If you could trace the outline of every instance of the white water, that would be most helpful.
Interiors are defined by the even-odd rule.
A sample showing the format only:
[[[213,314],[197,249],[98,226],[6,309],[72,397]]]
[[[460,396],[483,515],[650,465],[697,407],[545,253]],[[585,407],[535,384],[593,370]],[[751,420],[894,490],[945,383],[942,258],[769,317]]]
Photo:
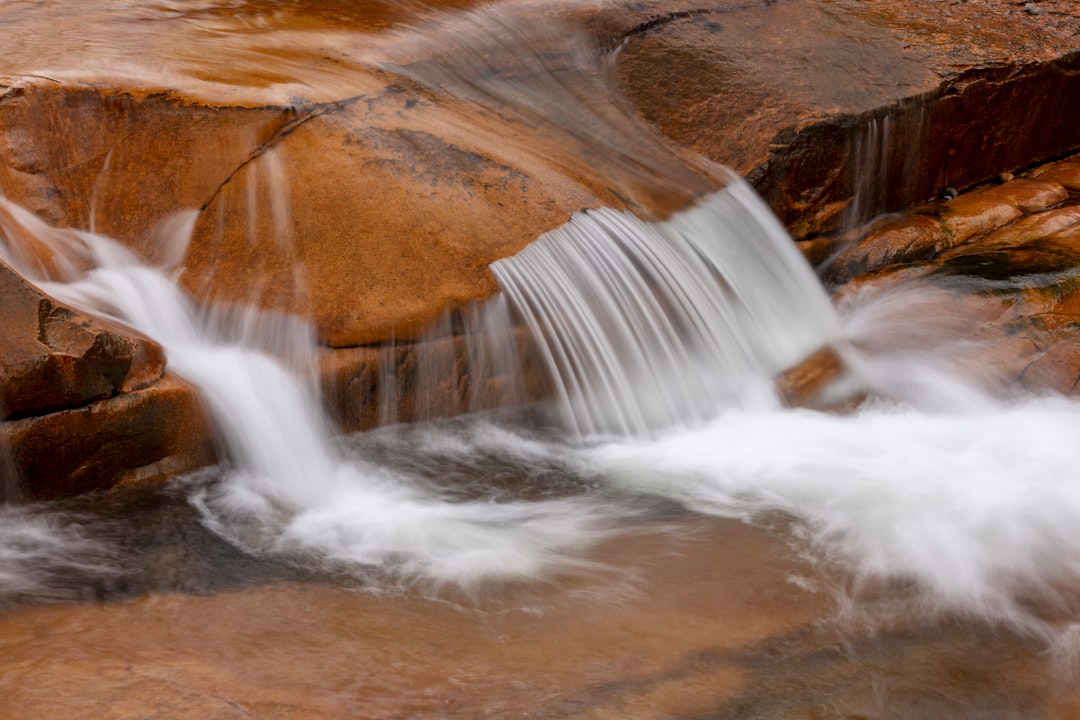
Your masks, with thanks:
[[[1080,456],[1074,439],[1080,430],[1080,413],[1074,403],[1056,398],[999,406],[986,413],[932,412],[896,405],[871,406],[851,416],[836,416],[801,410],[778,412],[727,412],[703,428],[671,434],[648,443],[613,442],[591,450],[590,459],[614,484],[675,499],[696,511],[747,519],[777,509],[803,520],[815,551],[851,569],[860,580],[914,580],[925,601],[935,607],[1021,623],[1028,615],[1019,600],[1032,600],[1059,606],[1080,580],[1080,539],[1074,531],[1080,516],[1080,489],[1076,468]]]
[[[578,218],[560,234],[611,260],[595,243],[675,242],[677,261],[707,267],[693,282],[715,305],[735,296],[735,306],[715,308],[740,346],[735,368],[747,373],[704,400],[712,368],[708,350],[727,351],[710,320],[690,321],[674,313],[676,290],[667,265],[626,283],[619,292],[640,292],[669,281],[667,341],[699,333],[679,355],[636,367],[634,354],[659,349],[659,340],[626,335],[639,345],[611,351],[603,370],[623,373],[634,397],[685,386],[677,402],[690,403],[697,416],[681,417],[684,406],[663,406],[659,421],[628,428],[640,436],[580,444],[532,439],[476,421],[463,434],[430,427],[390,451],[418,457],[424,471],[338,453],[305,372],[313,366],[311,332],[304,322],[249,310],[200,312],[177,290],[167,270],[146,267],[109,239],[88,233],[47,228],[4,200],[5,236],[21,235],[54,240],[73,260],[63,268],[68,281],[45,284],[60,299],[121,320],[164,343],[172,370],[198,384],[224,434],[230,460],[223,480],[193,497],[208,526],[243,549],[347,570],[377,567],[395,577],[469,586],[484,579],[536,577],[580,564],[587,547],[634,513],[593,486],[676,500],[692,511],[752,520],[779,510],[800,520],[814,554],[841,563],[862,580],[900,579],[913,582],[927,605],[1035,627],[1027,602],[1062,607],[1080,579],[1080,445],[1080,407],[1061,398],[994,400],[973,378],[971,361],[957,365],[946,350],[954,343],[972,351],[960,332],[963,316],[925,318],[941,301],[925,291],[848,298],[843,320],[822,313],[817,289],[800,299],[802,269],[774,264],[769,238],[708,269],[702,242],[749,232],[741,216],[758,211],[731,192],[662,225],[646,225],[609,210]],[[847,417],[729,401],[763,376],[762,367],[779,367],[799,348],[810,349],[833,332],[865,350],[845,352],[859,382],[902,400],[868,406]],[[55,573],[99,567],[107,574],[112,558],[67,521],[7,513],[3,518],[0,571],[8,597],[25,594],[48,598]],[[525,477],[545,464],[576,480],[550,498],[526,501],[512,494],[472,501],[428,481],[447,462],[464,463],[478,485],[491,470],[490,458],[519,467]],[[624,406],[580,397],[571,403],[593,414],[595,427],[618,430]],[[547,292],[564,293],[583,317],[597,297],[564,279]],[[780,289],[804,315],[795,327],[784,325],[783,308],[756,303]],[[585,375],[576,390],[568,383],[562,399],[595,390]],[[499,273],[524,283],[553,273]],[[191,218],[172,224],[182,248]],[[789,348],[771,357],[760,352],[773,340]],[[620,298],[602,323],[614,323],[625,300]],[[3,256],[17,263],[15,248],[6,245]],[[705,277],[719,279],[710,297]],[[608,273],[643,266],[636,260]],[[682,311],[697,311],[697,296]]]
[[[361,454],[343,458],[332,444],[307,377],[290,369],[307,367],[298,348],[311,348],[307,326],[252,311],[208,315],[197,312],[162,271],[145,267],[107,238],[72,231],[64,240],[97,266],[77,280],[47,288],[63,300],[124,320],[166,344],[172,369],[198,384],[226,435],[231,467],[221,482],[193,497],[209,527],[249,552],[282,554],[304,563],[329,563],[339,569],[377,567],[396,577],[468,585],[484,579],[537,576],[580,564],[583,550],[633,511],[580,488],[590,485],[674,499],[694,511],[751,520],[779,510],[800,519],[814,553],[841,563],[863,580],[898,579],[914,581],[927,605],[1033,626],[1025,601],[1065,605],[1061,591],[1080,583],[1080,488],[1079,407],[1061,398],[995,401],[944,363],[939,345],[956,334],[955,323],[929,323],[921,333],[908,329],[924,295],[855,298],[844,316],[841,333],[871,349],[857,358],[863,382],[894,390],[905,402],[870,405],[847,417],[767,406],[720,408],[696,427],[651,428],[651,438],[611,439],[584,446],[532,439],[476,421],[463,431],[424,429],[390,451],[415,455],[428,476],[441,473],[439,463],[465,463],[480,485],[493,457],[528,474],[545,465],[559,468],[579,485],[552,499],[463,500],[400,463],[375,463]],[[3,583],[10,593],[49,595],[52,573],[95,566],[108,573],[108,556],[70,525],[45,517],[4,517]],[[291,348],[288,365],[266,350]],[[613,222],[629,222],[617,213],[603,213]]]
[[[644,437],[668,427],[694,425],[714,417],[719,408],[778,406],[772,390],[772,377],[817,349],[839,339],[839,325],[824,291],[769,210],[743,181],[732,174],[726,187],[665,222],[645,223],[630,213],[603,209],[576,214],[566,225],[546,234],[517,255],[492,264],[496,278],[536,337],[544,338],[543,355],[556,386],[563,424],[583,435],[614,434]]]
[[[119,574],[119,563],[113,548],[84,531],[79,517],[55,515],[44,510],[0,505],[0,608],[21,600],[72,600],[81,598],[82,590],[76,583],[68,583],[66,579],[73,575],[107,577]]]
[[[345,462],[335,451],[309,377],[294,372],[264,348],[288,347],[292,358],[315,352],[306,326],[255,310],[199,313],[163,269],[149,268],[111,239],[85,232],[49,230],[29,216],[24,229],[42,236],[58,232],[79,257],[89,259],[94,269],[69,282],[42,282],[43,289],[62,301],[127,324],[164,345],[171,370],[196,384],[222,435],[231,468],[220,485],[193,498],[211,528],[252,553],[273,552],[315,563],[329,561],[355,567],[381,566],[399,576],[463,585],[478,579],[528,577],[577,564],[576,551],[595,542],[612,519],[612,514],[576,498],[534,502],[455,501],[418,486],[415,477],[358,461]],[[17,543],[23,531],[4,529],[4,540]],[[190,232],[191,223],[174,223],[178,232]],[[14,215],[19,215],[7,200],[0,201]]]
[[[1031,625],[1024,601],[1065,604],[1061,591],[1080,581],[1080,486],[1079,407],[1061,398],[997,401],[956,371],[971,375],[971,364],[956,365],[942,349],[957,341],[962,317],[917,323],[936,302],[926,291],[850,298],[843,319],[827,320],[793,342],[808,348],[833,331],[867,349],[847,356],[862,383],[903,399],[840,416],[768,405],[701,404],[697,427],[649,425],[649,438],[594,440],[589,446],[533,439],[477,421],[462,431],[426,429],[390,451],[417,457],[425,472],[337,452],[304,369],[312,366],[310,331],[304,323],[254,311],[196,312],[165,271],[144,266],[112,241],[89,233],[43,228],[24,216],[23,231],[41,238],[57,233],[80,260],[96,267],[68,282],[46,284],[58,298],[121,319],[165,344],[171,369],[198,384],[225,435],[230,461],[223,481],[193,497],[209,527],[251,553],[271,553],[341,569],[377,567],[397,577],[466,585],[485,579],[538,576],[580,564],[584,549],[634,513],[624,505],[582,488],[592,486],[672,499],[697,512],[752,519],[778,510],[800,519],[814,553],[845,564],[858,578],[913,580],[928,605]],[[11,591],[48,595],[49,566],[63,570],[65,557],[82,570],[105,557],[75,529],[54,520],[5,516],[0,571]],[[545,464],[576,480],[549,499],[527,501],[514,496],[469,501],[428,481],[446,462],[466,463],[477,485],[492,468],[480,457],[518,466],[525,477]],[[639,241],[641,233],[685,243],[687,234],[714,228],[730,234],[732,209],[714,202],[658,227],[636,224],[620,213],[603,211],[605,243],[620,226]],[[694,371],[707,384],[708,363],[694,346],[698,368],[662,363],[649,380],[661,391]],[[767,267],[762,276],[741,271],[736,279],[761,289],[778,282]],[[756,338],[739,337],[752,349],[783,330],[757,319],[749,327],[769,328]],[[740,361],[753,381],[754,351],[743,349]],[[566,234],[592,232],[579,216]],[[802,305],[818,318],[816,295]],[[620,350],[610,360],[617,368],[629,354]],[[19,216],[18,209],[3,201],[8,218]],[[191,222],[176,222],[175,232],[189,232]],[[743,306],[739,321],[759,317]],[[673,332],[699,327],[684,320]]]

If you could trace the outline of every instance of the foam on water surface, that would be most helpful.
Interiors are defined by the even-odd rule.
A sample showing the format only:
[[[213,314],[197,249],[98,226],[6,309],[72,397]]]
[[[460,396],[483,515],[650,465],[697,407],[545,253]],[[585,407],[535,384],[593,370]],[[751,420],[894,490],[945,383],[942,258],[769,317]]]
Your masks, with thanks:
[[[546,353],[561,424],[540,438],[475,420],[454,428],[422,427],[407,445],[371,438],[343,450],[322,413],[314,383],[315,343],[307,321],[246,307],[197,307],[177,289],[174,274],[193,223],[189,214],[163,226],[166,267],[149,267],[112,240],[89,232],[50,228],[5,199],[2,257],[62,301],[128,324],[165,345],[170,369],[197,384],[223,435],[227,459],[219,482],[193,485],[191,500],[209,528],[248,554],[427,583],[470,586],[492,579],[533,579],[581,566],[589,546],[630,524],[644,498],[660,496],[693,512],[752,519],[780,512],[797,519],[815,553],[841,563],[859,579],[911,581],[932,606],[1022,623],[1030,620],[1024,601],[1067,604],[1061,590],[1080,582],[1080,544],[1071,530],[1080,520],[1076,403],[1058,398],[994,399],[971,371],[973,346],[955,332],[962,316],[918,324],[910,316],[943,304],[922,288],[848,298],[839,318],[776,222],[747,187],[732,177],[727,187],[663,222],[645,222],[630,213],[602,208],[579,215],[517,256],[493,267],[515,310],[498,314],[508,334],[513,313],[525,319]],[[842,416],[780,408],[769,386],[771,376],[827,343],[843,354],[853,382],[891,398]],[[16,514],[5,516],[5,553],[0,560],[6,584],[49,596],[30,566],[61,566],[80,537],[62,517],[46,521]],[[53,251],[54,267],[34,265],[21,242],[33,241]],[[959,344],[967,360],[959,364],[950,349]],[[496,482],[507,466],[516,480]]]

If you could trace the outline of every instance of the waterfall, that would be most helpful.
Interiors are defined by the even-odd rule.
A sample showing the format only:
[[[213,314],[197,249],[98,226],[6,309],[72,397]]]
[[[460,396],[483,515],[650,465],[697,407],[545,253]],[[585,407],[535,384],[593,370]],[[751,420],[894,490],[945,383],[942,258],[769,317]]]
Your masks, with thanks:
[[[927,199],[920,191],[927,194],[925,186],[932,178],[934,163],[924,156],[922,149],[930,145],[929,122],[924,104],[917,99],[861,118],[853,132],[847,152],[851,187],[851,198],[840,219],[840,231],[853,231],[883,213],[894,212]]]
[[[221,436],[227,460],[221,481],[192,496],[208,527],[251,554],[276,553],[314,563],[336,563],[349,572],[381,567],[399,577],[453,584],[491,577],[528,577],[577,563],[576,553],[602,536],[613,518],[623,514],[577,498],[496,503],[454,497],[424,484],[418,476],[355,458],[345,459],[336,445],[314,389],[314,339],[307,321],[259,309],[238,307],[197,307],[179,288],[168,268],[147,266],[113,239],[85,231],[53,229],[1,197],[0,213],[22,218],[21,234],[44,244],[61,259],[72,260],[62,280],[38,281],[43,290],[65,303],[129,326],[164,345],[169,369],[196,385]],[[193,223],[178,219],[165,225],[178,235],[166,240],[173,247],[185,247]],[[35,266],[21,266],[6,232],[0,256],[16,260],[16,269],[34,275]],[[41,553],[51,554],[51,546],[44,542]]]
[[[839,337],[839,323],[822,288],[780,224],[746,183],[732,174],[726,187],[662,222],[643,222],[631,213],[602,208],[576,214],[566,225],[546,234],[517,255],[494,263],[491,269],[536,338],[555,385],[562,423],[582,435],[613,434],[645,437],[665,428],[701,424],[726,407],[777,407],[771,384],[772,376]]]

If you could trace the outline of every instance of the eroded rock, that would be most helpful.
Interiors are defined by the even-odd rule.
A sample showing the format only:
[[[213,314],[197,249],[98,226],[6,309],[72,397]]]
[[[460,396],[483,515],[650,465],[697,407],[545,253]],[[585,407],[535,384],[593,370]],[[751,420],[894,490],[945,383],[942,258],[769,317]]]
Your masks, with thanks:
[[[151,385],[161,377],[165,363],[164,351],[158,344],[129,331],[118,331],[93,318],[62,305],[25,281],[8,266],[0,262],[0,333],[5,338],[0,354],[0,417],[13,418],[50,412],[62,408],[76,407]]]
[[[167,376],[147,388],[126,393],[82,407],[0,423],[0,433],[10,454],[22,494],[29,499],[49,499],[130,483],[152,481],[195,470],[214,462],[217,456],[213,432],[205,420],[206,414],[193,387],[173,376]]]
[[[1073,30],[1079,10],[1065,2],[1053,13],[1054,22],[1034,20],[1005,0],[947,5],[930,0],[896,3],[883,0],[855,3],[794,0],[788,2],[721,5],[667,18],[635,33],[619,56],[619,72],[631,102],[642,115],[676,141],[745,173],[797,238],[832,231],[925,201],[950,186],[961,189],[1076,148],[1080,140],[1072,119],[1080,109],[1080,40]]]
[[[1080,347],[1076,338],[1080,328],[1080,203],[1056,178],[1066,179],[1074,158],[1033,170],[1029,176],[1014,179],[920,207],[881,226],[871,225],[864,237],[826,260],[821,272],[839,284],[834,296],[838,303],[857,301],[861,293],[885,293],[906,289],[910,298],[946,293],[947,300],[937,311],[915,304],[910,310],[915,327],[932,322],[935,316],[951,314],[965,319],[954,335],[970,340],[972,357],[966,361],[970,380],[977,376],[985,387],[1002,390],[1020,387],[1028,391],[1076,394]]]
[[[895,221],[891,221],[840,252],[830,260],[826,278],[833,283],[843,283],[871,269],[879,269],[895,263],[915,261],[932,256],[952,243],[952,238],[939,221],[926,215],[917,214]]]
[[[1059,183],[1069,190],[1080,193],[1080,160],[1072,158],[1044,166],[1033,173],[1033,177],[1041,180]]]

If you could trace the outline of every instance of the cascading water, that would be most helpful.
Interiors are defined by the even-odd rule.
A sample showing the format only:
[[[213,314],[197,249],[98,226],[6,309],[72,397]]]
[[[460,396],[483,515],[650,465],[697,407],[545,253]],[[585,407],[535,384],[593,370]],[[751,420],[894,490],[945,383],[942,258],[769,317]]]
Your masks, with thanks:
[[[57,234],[64,242],[51,247],[57,252],[70,248],[93,269],[67,282],[41,282],[43,288],[64,302],[122,322],[161,342],[167,349],[170,369],[197,385],[222,435],[231,468],[221,483],[193,498],[211,529],[251,552],[315,558],[361,569],[382,565],[397,575],[457,584],[483,577],[528,577],[575,561],[564,551],[588,545],[600,536],[608,520],[595,508],[572,498],[537,503],[519,502],[499,503],[455,501],[418,486],[414,478],[361,461],[344,462],[335,450],[303,362],[299,373],[268,352],[267,348],[287,349],[292,360],[315,352],[307,324],[254,309],[200,313],[161,269],[147,267],[114,241],[88,232],[51,230],[28,214],[23,229],[41,239]],[[0,199],[4,211],[21,214],[9,201]],[[175,223],[178,233],[190,232],[191,223]]]
[[[381,450],[439,463],[422,476],[364,454],[367,437],[351,455],[338,447],[317,404],[309,371],[314,363],[311,330],[303,320],[242,308],[196,309],[161,268],[147,267],[106,237],[48,227],[8,201],[0,202],[1,257],[63,300],[129,324],[165,345],[171,369],[199,385],[223,435],[229,461],[216,485],[198,487],[192,499],[214,531],[255,555],[280,554],[305,564],[384,569],[402,576],[465,584],[488,578],[528,578],[575,565],[584,548],[633,512],[625,498],[664,496],[695,512],[754,519],[777,511],[794,517],[817,551],[847,566],[858,579],[914,579],[932,605],[1036,626],[1022,600],[1067,601],[1057,589],[1080,582],[1080,542],[1071,530],[1080,516],[1074,439],[1080,420],[1074,404],[1056,398],[1004,403],[987,397],[937,357],[935,346],[948,338],[926,333],[859,354],[845,347],[895,333],[901,315],[889,310],[920,297],[856,298],[840,320],[780,229],[742,182],[699,159],[688,160],[629,117],[611,85],[604,57],[571,32],[552,54],[529,53],[519,36],[537,29],[506,22],[486,7],[449,26],[432,62],[385,61],[385,68],[457,101],[474,102],[514,131],[492,134],[526,155],[533,125],[561,149],[549,164],[577,181],[598,183],[645,217],[663,217],[671,204],[688,207],[659,222],[604,207],[578,215],[522,253],[492,267],[509,299],[541,344],[567,430],[590,438],[585,446],[563,437],[541,440],[476,421],[460,434],[437,427],[418,428],[406,448],[389,441]],[[778,408],[770,388],[770,376],[829,342],[837,344],[858,382],[900,402],[877,400],[846,417]],[[428,481],[448,464],[467,466],[478,486],[499,475],[475,458],[513,463],[527,476],[539,465],[574,479],[553,493],[462,493]],[[173,222],[167,260],[179,264],[194,215]],[[20,545],[43,527],[17,519],[5,522],[4,544]],[[76,533],[38,544],[52,557],[79,540]],[[518,59],[506,77],[492,68],[491,52]],[[413,44],[428,47],[429,37],[410,31]],[[447,366],[433,363],[429,374],[449,374]],[[548,41],[563,28],[549,24]]]
[[[515,256],[491,265],[493,272],[536,337],[542,338],[543,356],[555,381],[563,424],[584,435],[610,434],[646,437],[658,431],[710,420],[722,407],[778,407],[771,388],[772,376],[838,338],[839,325],[824,293],[782,228],[744,182],[732,175],[726,188],[664,222],[644,223],[630,213],[601,209],[582,213]]]

